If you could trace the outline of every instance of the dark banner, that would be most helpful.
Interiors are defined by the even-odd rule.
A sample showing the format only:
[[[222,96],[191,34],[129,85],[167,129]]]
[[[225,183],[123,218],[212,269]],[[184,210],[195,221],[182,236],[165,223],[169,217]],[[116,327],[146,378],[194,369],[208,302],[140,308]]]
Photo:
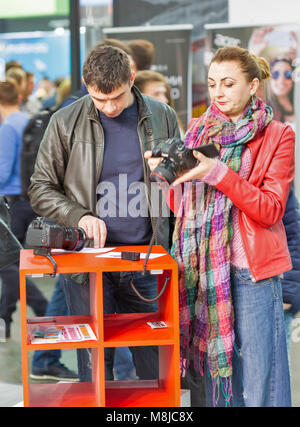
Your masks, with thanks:
[[[105,37],[118,39],[126,42],[136,39],[144,39],[152,42],[155,47],[155,61],[152,67],[153,70],[163,74],[166,78],[172,89],[172,94],[175,105],[175,109],[185,130],[192,115],[192,99],[191,95],[192,83],[191,68],[190,41],[192,26],[190,25],[176,26],[156,26],[134,27],[127,27],[104,29],[103,32]]]
[[[175,25],[191,24],[193,28],[191,35],[192,65],[192,113],[193,117],[198,117],[205,112],[207,107],[206,74],[204,65],[205,43],[205,24],[228,23],[228,0],[113,0],[113,17],[114,27],[118,27],[154,25]]]

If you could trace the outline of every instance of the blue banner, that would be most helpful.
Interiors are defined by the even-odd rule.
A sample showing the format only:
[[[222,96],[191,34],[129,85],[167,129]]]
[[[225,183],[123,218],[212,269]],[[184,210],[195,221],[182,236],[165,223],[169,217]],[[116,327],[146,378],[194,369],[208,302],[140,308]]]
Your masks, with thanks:
[[[21,63],[25,71],[33,72],[35,76],[36,84],[44,77],[47,77],[53,81],[60,77],[66,78],[70,77],[71,72],[70,49],[70,32],[62,29],[62,34],[57,34],[57,32],[43,32],[21,33],[0,34],[0,78],[4,78],[5,63],[12,60],[15,60]],[[85,55],[85,40],[83,35],[81,38],[81,55],[84,61]]]

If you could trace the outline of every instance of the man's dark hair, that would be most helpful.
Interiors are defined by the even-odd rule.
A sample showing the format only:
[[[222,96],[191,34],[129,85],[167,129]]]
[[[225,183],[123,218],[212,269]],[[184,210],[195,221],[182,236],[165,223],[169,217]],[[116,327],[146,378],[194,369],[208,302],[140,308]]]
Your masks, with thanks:
[[[131,72],[131,68],[129,56],[122,50],[118,48],[110,46],[103,46],[99,44],[91,51],[86,60],[83,69],[83,75],[84,81],[87,87],[89,86],[94,88],[105,94],[108,94],[117,89],[126,83],[130,83]]]

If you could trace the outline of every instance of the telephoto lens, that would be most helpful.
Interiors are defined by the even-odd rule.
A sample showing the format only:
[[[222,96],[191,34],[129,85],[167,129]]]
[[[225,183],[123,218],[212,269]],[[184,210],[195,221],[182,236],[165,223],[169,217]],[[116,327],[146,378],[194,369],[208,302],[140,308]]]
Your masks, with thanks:
[[[86,234],[84,230],[80,228],[73,228],[69,227],[71,228],[65,228],[64,233],[65,233],[64,238],[62,244],[62,249],[69,251],[80,251],[85,247],[87,243],[87,239]]]
[[[81,251],[89,242],[85,232],[82,228],[64,227],[56,224],[55,220],[44,218],[38,218],[29,225],[26,237],[26,247],[33,249],[41,248],[52,249],[62,249],[68,251]]]

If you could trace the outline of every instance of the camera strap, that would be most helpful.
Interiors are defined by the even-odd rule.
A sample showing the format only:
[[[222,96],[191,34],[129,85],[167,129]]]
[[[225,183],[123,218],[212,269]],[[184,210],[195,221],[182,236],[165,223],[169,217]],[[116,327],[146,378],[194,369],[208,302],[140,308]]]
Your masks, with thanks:
[[[57,265],[54,259],[51,255],[51,249],[49,248],[39,247],[41,248],[35,248],[34,251],[34,255],[45,257],[52,263],[54,269],[53,273],[49,275],[49,277],[54,278],[56,278],[57,272]]]
[[[158,233],[158,231],[160,227],[162,219],[162,204],[161,202],[159,210],[159,214],[153,233],[149,246],[145,259],[144,265],[144,269],[142,274],[145,275],[146,273],[148,261],[154,244],[156,241]],[[133,274],[131,271],[131,276],[130,285],[135,293],[142,301],[150,304],[156,302],[164,293],[170,280],[170,276],[169,275],[167,276],[164,284],[160,292],[155,298],[149,299],[148,299],[141,295],[137,289],[136,288],[133,282]]]

